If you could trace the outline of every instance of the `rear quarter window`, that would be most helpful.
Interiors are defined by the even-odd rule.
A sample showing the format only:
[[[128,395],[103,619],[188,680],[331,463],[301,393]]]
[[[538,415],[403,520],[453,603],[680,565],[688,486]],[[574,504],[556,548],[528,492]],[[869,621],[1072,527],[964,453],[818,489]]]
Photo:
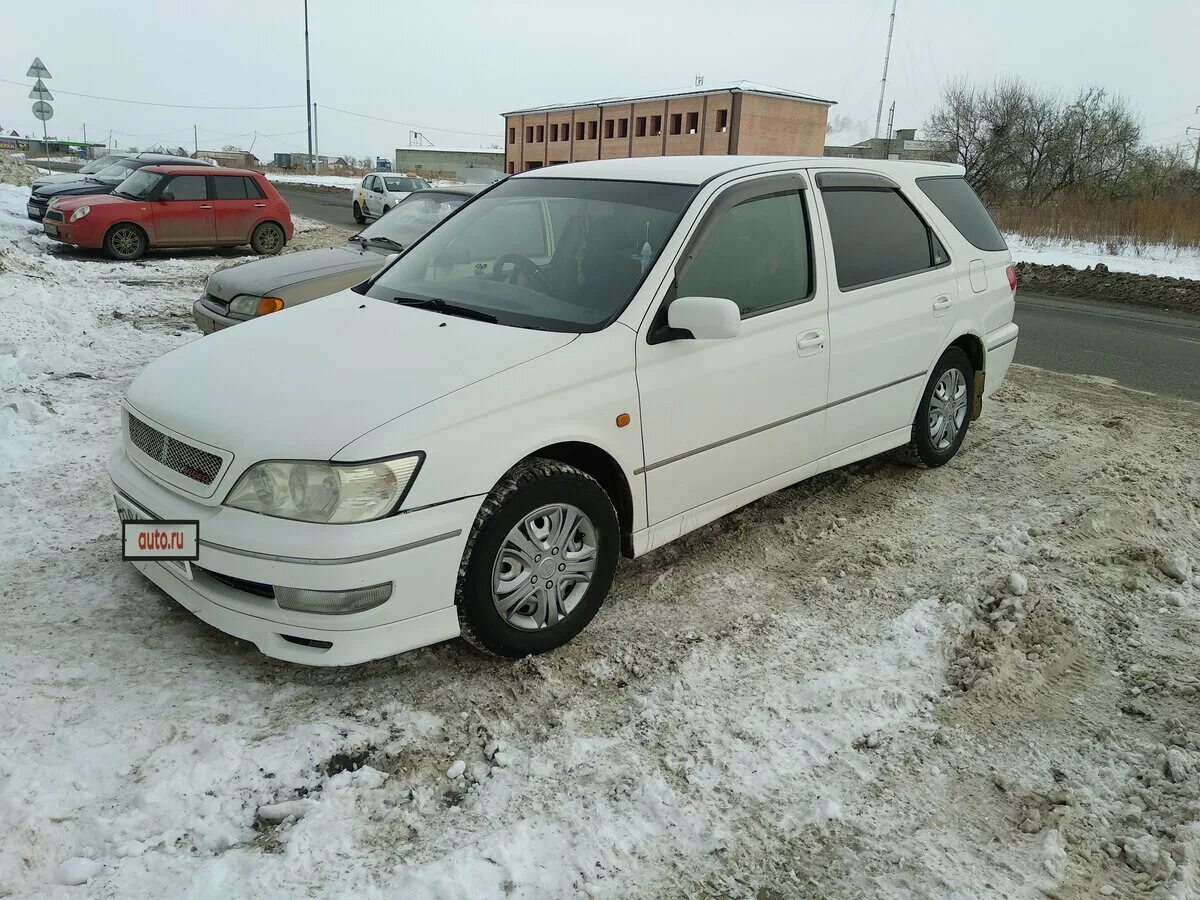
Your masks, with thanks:
[[[965,179],[955,176],[916,179],[918,186],[967,241],[980,250],[989,251],[1003,251],[1008,249],[1003,237],[991,219],[985,207]]]

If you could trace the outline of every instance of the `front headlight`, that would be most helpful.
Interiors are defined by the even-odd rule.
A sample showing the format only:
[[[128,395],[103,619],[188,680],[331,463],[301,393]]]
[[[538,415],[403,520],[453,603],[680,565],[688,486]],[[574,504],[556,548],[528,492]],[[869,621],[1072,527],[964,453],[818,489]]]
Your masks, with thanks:
[[[70,216],[69,222],[73,223],[87,216],[90,212],[90,206],[85,205],[76,209]]]
[[[270,461],[255,464],[243,474],[224,502],[228,506],[272,516],[309,522],[334,524],[362,522],[383,517],[396,509],[414,478],[424,456],[417,453],[382,461],[352,464],[314,462]]]
[[[230,305],[230,311],[235,314],[250,316],[261,316],[283,309],[285,304],[282,299],[274,297],[261,297],[249,295],[239,295],[233,299]]]

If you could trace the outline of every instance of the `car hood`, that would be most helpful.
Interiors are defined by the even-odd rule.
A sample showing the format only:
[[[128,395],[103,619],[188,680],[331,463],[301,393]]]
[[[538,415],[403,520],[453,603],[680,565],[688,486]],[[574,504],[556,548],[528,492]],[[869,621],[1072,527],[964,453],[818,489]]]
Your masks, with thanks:
[[[43,197],[48,197],[81,194],[109,194],[120,184],[121,180],[106,179],[102,181],[84,180],[75,180],[59,184],[52,184],[37,188],[34,193]]]
[[[404,307],[346,291],[202,337],[165,355],[149,365],[129,387],[125,399],[134,410],[177,433],[234,453],[233,473],[263,459],[331,459],[348,444],[375,427],[472,384],[569,344],[577,335],[502,326]],[[397,453],[422,448],[415,446],[396,447]]]
[[[40,177],[32,183],[31,187],[35,190],[42,187],[80,181],[81,176],[79,173],[70,172]]]
[[[383,265],[386,256],[373,250],[361,250],[356,243],[338,247],[298,252],[251,261],[214,272],[208,279],[206,293],[221,300],[228,301],[240,294],[266,296],[292,285],[317,278],[364,269],[374,271]]]

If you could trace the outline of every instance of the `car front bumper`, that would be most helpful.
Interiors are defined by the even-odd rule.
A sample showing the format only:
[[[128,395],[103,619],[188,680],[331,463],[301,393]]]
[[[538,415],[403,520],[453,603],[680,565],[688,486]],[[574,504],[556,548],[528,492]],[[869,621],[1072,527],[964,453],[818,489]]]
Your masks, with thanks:
[[[319,525],[278,519],[225,507],[200,504],[164,487],[135,465],[120,445],[109,459],[114,492],[152,518],[199,520],[199,558],[191,564],[191,579],[175,566],[152,561],[135,561],[134,566],[192,614],[222,631],[255,644],[266,655],[291,662],[322,666],[352,665],[456,637],[460,631],[453,597],[465,543],[482,498],[467,498],[361,525]],[[346,590],[390,582],[393,594],[383,604],[362,612],[338,615],[282,610],[272,597],[239,588],[238,582],[324,590]]]
[[[103,245],[104,229],[95,227],[86,217],[76,223],[42,220],[43,229],[45,234],[52,239],[71,245],[88,248],[99,248]]]

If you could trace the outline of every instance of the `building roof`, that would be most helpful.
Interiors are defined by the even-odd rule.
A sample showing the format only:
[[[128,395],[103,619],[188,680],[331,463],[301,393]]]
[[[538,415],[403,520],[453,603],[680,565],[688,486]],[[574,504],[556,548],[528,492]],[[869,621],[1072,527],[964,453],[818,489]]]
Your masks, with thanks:
[[[469,153],[473,154],[477,153],[498,155],[503,156],[505,152],[503,149],[478,147],[474,148],[462,148],[418,146],[403,147],[396,148],[396,153],[407,152],[424,152],[465,154]]]
[[[964,174],[961,166],[940,162],[889,161],[824,157],[748,156],[706,155],[702,156],[682,156],[621,158],[541,167],[512,177],[521,178],[570,178],[637,181],[697,185],[730,171],[760,167],[779,168],[779,164],[791,164],[798,168],[848,169],[881,173],[900,172],[927,175]]]
[[[744,80],[720,84],[699,86],[689,90],[663,92],[639,95],[610,97],[592,100],[561,103],[515,110],[502,114],[506,116],[574,108],[584,106],[603,106],[690,96],[702,96],[708,94],[727,92],[754,94],[778,97],[832,106],[837,102],[785,89]]]

